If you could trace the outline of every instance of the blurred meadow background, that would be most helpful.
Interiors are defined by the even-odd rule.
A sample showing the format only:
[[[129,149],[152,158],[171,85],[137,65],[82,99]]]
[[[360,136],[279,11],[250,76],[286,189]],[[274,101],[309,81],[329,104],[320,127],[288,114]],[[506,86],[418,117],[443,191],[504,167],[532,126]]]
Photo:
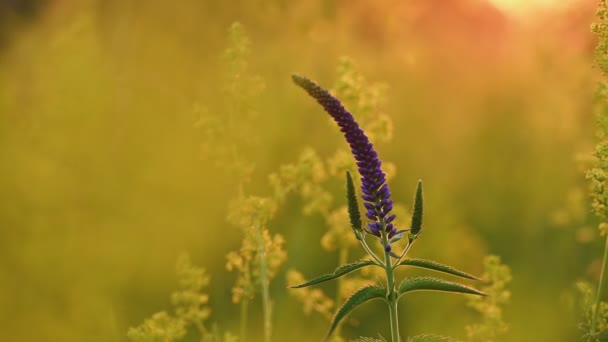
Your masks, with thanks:
[[[338,93],[344,84],[365,95],[353,109],[366,113],[375,146],[394,175],[390,180],[394,200],[410,209],[417,179],[425,181],[425,232],[411,255],[437,260],[480,275],[485,254],[497,254],[512,271],[511,296],[502,316],[510,328],[500,341],[578,341],[577,280],[598,281],[602,246],[590,208],[584,175],[594,144],[593,92],[600,72],[592,65],[595,38],[589,30],[598,3],[585,0],[386,0],[378,1],[300,0],[181,1],[67,0],[0,0],[0,339],[4,341],[127,341],[127,331],[158,311],[171,311],[170,295],[178,286],[174,265],[181,254],[188,253],[193,264],[205,268],[211,280],[204,291],[208,295],[209,321],[239,336],[241,306],[232,302],[237,273],[227,271],[228,253],[239,250],[245,233],[230,217],[235,214],[234,200],[245,195],[273,196],[292,181],[300,190],[284,194],[266,228],[284,239],[270,290],[273,307],[273,341],[320,341],[329,324],[322,316],[304,313],[301,302],[286,289],[288,270],[298,269],[306,278],[333,271],[342,255],[327,238],[329,210],[344,205],[344,173],[332,169],[331,159],[347,144],[326,114],[290,81],[291,73],[301,73]],[[448,294],[417,293],[402,299],[400,317],[403,336],[429,332],[465,338],[465,326],[479,321],[479,313],[466,305],[468,297]],[[381,302],[363,305],[342,328],[343,337],[388,335],[388,316]],[[308,176],[322,178],[328,201],[318,210],[303,210],[318,194],[313,182],[296,183],[301,175],[288,167],[307,155],[324,170]],[[248,341],[263,340],[260,294],[249,302]],[[295,172],[278,186],[275,174]],[[321,286],[329,294],[335,293],[335,283]],[[409,218],[405,213],[396,220],[406,227]],[[349,262],[363,255],[353,248]],[[198,340],[191,332],[183,340]]]

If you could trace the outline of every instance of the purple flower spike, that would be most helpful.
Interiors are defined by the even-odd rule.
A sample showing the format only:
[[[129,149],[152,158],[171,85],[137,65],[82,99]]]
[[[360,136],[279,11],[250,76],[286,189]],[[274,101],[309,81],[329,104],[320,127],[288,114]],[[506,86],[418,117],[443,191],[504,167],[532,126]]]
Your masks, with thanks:
[[[380,169],[381,163],[377,154],[369,140],[350,113],[343,107],[339,100],[334,97],[327,91],[309,79],[296,75],[292,75],[293,81],[321,104],[339,126],[351,148],[361,177],[362,188],[364,204],[367,211],[365,216],[373,222],[368,225],[374,235],[380,237],[383,229],[389,232],[396,231],[392,224],[387,226],[387,223],[393,221],[395,216],[389,214],[392,208],[389,186],[385,182],[386,178],[385,173]],[[386,245],[385,249],[390,252],[390,245]]]

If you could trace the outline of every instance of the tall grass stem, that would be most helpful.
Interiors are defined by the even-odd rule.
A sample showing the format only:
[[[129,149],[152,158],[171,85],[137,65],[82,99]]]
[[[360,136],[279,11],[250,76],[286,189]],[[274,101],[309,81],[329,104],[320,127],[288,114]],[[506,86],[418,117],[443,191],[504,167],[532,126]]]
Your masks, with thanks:
[[[608,233],[606,239],[603,258],[602,266],[600,276],[594,308],[591,325],[591,338],[595,338],[596,331],[597,319],[599,312],[599,307],[601,299],[602,291],[604,284],[605,273],[608,256]]]
[[[244,342],[248,341],[247,340],[247,335],[248,313],[248,299],[244,298],[241,300],[240,313],[240,337],[239,341]]]
[[[262,297],[263,322],[264,334],[264,342],[271,342],[271,307],[269,290],[267,266],[266,261],[266,252],[265,243],[260,222],[256,222],[255,227],[255,231],[258,244],[258,251],[260,271],[260,277]]]

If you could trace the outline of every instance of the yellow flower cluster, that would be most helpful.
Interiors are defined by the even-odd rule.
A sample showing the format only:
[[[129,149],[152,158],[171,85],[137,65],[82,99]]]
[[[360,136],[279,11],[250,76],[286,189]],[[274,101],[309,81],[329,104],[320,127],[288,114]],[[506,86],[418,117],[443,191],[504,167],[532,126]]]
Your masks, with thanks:
[[[581,298],[580,302],[584,320],[579,324],[579,328],[583,331],[588,338],[595,338],[596,341],[601,341],[595,336],[591,336],[593,321],[593,316],[595,308],[594,302],[596,296],[596,292],[590,283],[582,281],[576,282],[576,288]],[[608,303],[604,301],[600,301],[598,308],[597,319],[595,323],[595,332],[602,332],[608,330]]]
[[[178,258],[176,269],[179,283],[179,290],[175,291],[171,296],[171,302],[176,309],[175,311],[177,316],[186,322],[198,325],[202,323],[209,318],[211,311],[208,305],[209,296],[201,291],[209,285],[210,279],[203,268],[197,267],[192,264],[188,255],[184,254]]]
[[[180,340],[187,334],[188,328],[194,327],[200,335],[202,341],[222,341],[218,331],[209,331],[205,326],[205,321],[211,316],[211,311],[208,306],[209,296],[202,291],[209,285],[210,279],[205,270],[192,264],[188,255],[184,254],[178,258],[176,269],[179,287],[171,296],[171,302],[175,312],[171,314],[165,311],[158,312],[138,326],[129,329],[127,336],[131,341],[150,342],[150,341],[169,342]],[[230,334],[225,334],[223,341],[228,342],[236,341]]]
[[[393,126],[391,118],[385,113],[381,109],[385,101],[386,85],[381,83],[371,83],[364,77],[352,59],[348,57],[341,57],[337,70],[337,81],[332,90],[335,95],[343,101],[345,105],[356,118],[357,122],[364,128],[366,134],[371,141],[382,143],[389,142],[393,139]]]
[[[186,333],[185,322],[174,318],[165,311],[162,311],[155,314],[150,318],[145,320],[144,323],[139,326],[134,328],[130,328],[127,335],[130,340],[136,342],[171,342],[181,339]]]
[[[193,104],[192,111],[199,119],[194,125],[199,130],[201,138],[200,150],[202,159],[232,175],[241,183],[248,182],[255,166],[247,157],[243,147],[257,143],[258,136],[250,134],[251,121],[258,115],[253,102],[264,90],[265,84],[263,79],[250,71],[249,62],[251,51],[251,42],[243,26],[239,23],[233,23],[229,30],[229,45],[223,53],[222,58],[224,75],[221,87],[226,100],[223,106],[214,110],[215,115],[207,108],[197,103]]]
[[[234,303],[238,303],[243,299],[252,299],[259,286],[259,282],[269,282],[276,274],[281,265],[285,262],[287,256],[283,248],[286,240],[280,235],[271,236],[265,225],[274,215],[277,208],[277,202],[269,198],[250,196],[240,196],[233,201],[228,219],[230,223],[242,228],[244,235],[239,251],[228,253],[226,267],[228,271],[238,271],[236,283],[232,290],[232,299]]]
[[[502,308],[509,301],[511,294],[507,287],[512,279],[510,268],[502,263],[500,257],[493,255],[485,256],[484,263],[485,272],[482,277],[485,284],[480,290],[488,295],[484,297],[475,296],[470,298],[468,305],[474,309],[482,315],[482,322],[477,324],[469,325],[466,328],[468,340],[472,342],[494,342],[508,331],[508,325],[503,321]]]
[[[296,298],[303,306],[303,310],[306,315],[309,315],[313,312],[318,313],[329,321],[332,317],[334,308],[334,302],[323,293],[323,291],[317,288],[313,288],[305,287],[306,288],[290,289],[290,294]],[[300,284],[305,282],[306,280],[300,272],[292,269],[287,272],[286,276],[288,284]]]

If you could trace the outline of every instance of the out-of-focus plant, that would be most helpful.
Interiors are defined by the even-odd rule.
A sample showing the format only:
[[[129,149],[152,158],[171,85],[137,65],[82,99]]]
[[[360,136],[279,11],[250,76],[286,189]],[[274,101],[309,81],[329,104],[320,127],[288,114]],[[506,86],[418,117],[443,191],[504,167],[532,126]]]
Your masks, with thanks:
[[[209,342],[235,342],[236,338],[229,333],[221,335],[216,327],[210,329],[205,325],[211,314],[211,310],[208,305],[209,297],[203,290],[209,285],[210,278],[204,269],[193,265],[187,255],[181,255],[178,260],[176,267],[178,282],[178,290],[172,293],[171,300],[174,312],[163,311],[156,313],[150,318],[145,320],[141,325],[129,329],[127,336],[131,341],[142,342],[167,342],[178,341],[185,337],[191,327],[195,328],[200,337],[200,341]]]
[[[223,104],[220,115],[210,115],[209,110],[198,103],[194,104],[194,111],[200,117],[195,126],[202,132],[201,154],[203,158],[224,170],[234,175],[234,179],[239,180],[239,190],[243,183],[249,180],[254,167],[253,163],[248,159],[242,147],[256,143],[256,135],[250,133],[249,128],[257,115],[254,103],[255,98],[264,90],[265,86],[264,80],[250,70],[249,61],[251,53],[251,42],[244,28],[239,22],[232,24],[229,30],[229,45],[222,54],[221,63],[223,74],[222,90]]]
[[[256,293],[260,293],[262,298],[264,341],[271,341],[271,329],[272,305],[270,297],[269,284],[287,257],[283,249],[284,239],[279,235],[271,235],[266,226],[276,211],[277,200],[269,197],[259,197],[245,194],[244,186],[249,180],[254,164],[247,159],[242,147],[255,142],[255,136],[249,133],[249,125],[257,114],[253,104],[255,98],[264,88],[264,81],[249,70],[249,59],[251,51],[251,43],[242,25],[235,22],[229,29],[229,45],[222,55],[222,64],[224,75],[222,91],[224,100],[222,111],[221,120],[209,114],[208,110],[199,104],[194,104],[194,109],[200,117],[196,125],[203,135],[202,154],[204,158],[214,162],[217,167],[233,175],[238,180],[236,197],[230,203],[228,222],[242,229],[243,237],[239,250],[227,253],[227,270],[237,272],[237,279],[232,291],[232,301],[241,305],[240,326],[240,341],[246,341],[249,305]],[[130,336],[152,336],[144,332],[161,332],[162,338],[171,341],[181,338],[185,333],[185,327],[191,324],[197,327],[203,337],[216,336],[219,342],[219,335],[210,333],[202,324],[203,318],[195,319],[194,307],[179,307],[179,320],[164,313],[149,320],[144,325],[130,331]],[[173,294],[173,301],[184,301],[192,299],[193,293],[183,292]],[[234,338],[228,335],[227,340]],[[160,329],[163,325],[168,328]]]
[[[585,281],[580,281],[576,283],[576,289],[580,297],[580,308],[583,313],[583,318],[578,327],[584,332],[587,341],[603,341],[607,337],[606,332],[608,329],[608,304],[604,301],[600,301],[598,306],[595,306],[596,304],[597,293],[592,284]],[[595,330],[592,336],[592,327],[595,326]]]
[[[267,223],[273,216],[276,210],[276,203],[272,199],[252,196],[242,196],[232,202],[229,218],[230,222],[242,228],[244,235],[240,250],[236,252],[230,252],[227,256],[227,269],[231,271],[236,270],[238,274],[237,282],[232,291],[234,303],[241,303],[241,341],[247,338],[248,303],[257,292],[261,293],[262,301],[264,332],[264,341],[270,341],[272,326],[271,322],[272,314],[272,306],[269,289],[269,283],[275,276],[278,269],[284,262],[287,256],[283,249],[284,239],[278,234],[272,237],[266,227]]]
[[[269,284],[276,274],[277,270],[286,259],[286,254],[283,249],[284,239],[279,235],[271,235],[266,226],[276,211],[277,202],[274,198],[253,196],[245,194],[244,185],[249,179],[255,165],[247,159],[243,147],[255,143],[256,136],[249,133],[250,122],[258,115],[253,103],[264,87],[263,79],[249,71],[249,60],[251,52],[251,41],[240,23],[234,23],[229,30],[230,45],[224,52],[222,58],[224,73],[223,91],[224,97],[224,106],[221,120],[202,115],[197,125],[204,131],[203,153],[208,159],[216,162],[219,167],[233,174],[238,181],[237,195],[230,203],[228,222],[242,229],[243,237],[239,251],[228,252],[226,269],[238,273],[236,283],[232,290],[232,301],[240,305],[240,340],[246,342],[248,321],[249,303],[257,293],[261,293],[262,301],[264,340],[270,342],[272,326],[272,306],[269,289]]]
[[[595,165],[587,173],[587,177],[590,182],[590,194],[593,212],[600,221],[599,225],[600,235],[606,239],[601,270],[594,301],[590,304],[589,297],[592,293],[590,286],[579,283],[578,287],[584,298],[583,302],[587,304],[584,313],[585,320],[581,325],[587,341],[600,341],[602,336],[608,333],[606,321],[606,303],[602,301],[602,291],[604,286],[606,265],[608,260],[608,87],[604,81],[600,81],[595,94],[595,112],[597,124],[597,135],[599,140],[595,148]],[[604,77],[608,76],[608,4],[607,0],[601,0],[597,12],[598,21],[592,25],[592,31],[598,36],[598,44],[595,50],[595,62],[601,71]]]
[[[507,287],[512,279],[510,268],[501,262],[500,257],[493,255],[488,255],[484,260],[484,267],[485,271],[482,277],[483,284],[480,289],[488,295],[484,297],[472,297],[467,304],[481,314],[483,320],[479,323],[466,326],[467,337],[470,342],[495,342],[508,331],[508,326],[503,318],[502,307],[509,302],[511,294]]]
[[[335,97],[312,81],[301,76],[293,76],[293,80],[321,105],[330,115],[341,129],[353,153],[361,178],[362,197],[366,209],[365,214],[369,222],[364,226],[360,213],[354,181],[349,171],[346,172],[346,183],[348,210],[352,232],[370,258],[339,266],[333,273],[324,275],[291,288],[300,288],[339,278],[344,275],[367,266],[378,266],[386,273],[386,287],[379,285],[367,285],[359,289],[347,299],[336,313],[332,321],[326,338],[332,335],[339,323],[358,306],[373,299],[381,299],[388,303],[392,342],[401,342],[397,307],[399,298],[409,292],[423,290],[442,291],[484,295],[484,293],[468,286],[431,277],[419,277],[407,278],[397,286],[395,279],[395,269],[400,266],[409,266],[420,267],[461,277],[474,280],[478,278],[448,266],[429,260],[404,258],[408,251],[423,232],[423,194],[421,181],[417,186],[409,229],[398,230],[395,221],[396,215],[391,213],[393,204],[385,173],[381,170],[381,162],[369,139],[352,116]],[[379,242],[383,250],[383,258],[379,257],[371,248],[366,239],[369,234]],[[393,250],[393,245],[406,237],[407,244],[398,255]]]

